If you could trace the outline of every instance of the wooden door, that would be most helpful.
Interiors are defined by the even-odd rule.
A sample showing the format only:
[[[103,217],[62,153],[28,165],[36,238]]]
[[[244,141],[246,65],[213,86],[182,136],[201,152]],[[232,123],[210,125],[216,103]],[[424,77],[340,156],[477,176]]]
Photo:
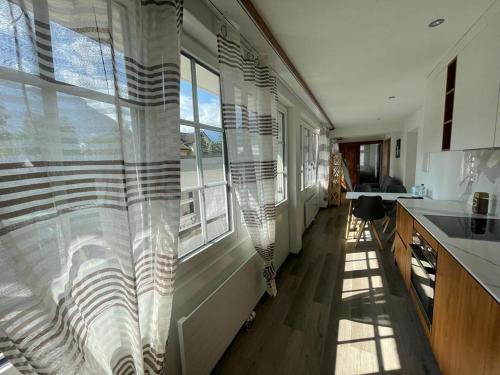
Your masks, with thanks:
[[[357,184],[359,184],[359,165],[360,147],[360,143],[339,143],[339,150],[342,154],[343,157],[346,161],[347,166],[349,170],[349,173],[353,187]]]
[[[389,176],[390,170],[391,145],[391,138],[384,140],[382,147],[382,158],[381,165],[382,163],[381,172],[381,180],[379,181],[382,181],[384,177]]]

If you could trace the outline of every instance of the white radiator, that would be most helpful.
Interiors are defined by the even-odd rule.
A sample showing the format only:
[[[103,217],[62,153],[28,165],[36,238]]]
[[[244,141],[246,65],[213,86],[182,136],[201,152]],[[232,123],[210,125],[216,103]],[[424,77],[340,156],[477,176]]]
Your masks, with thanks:
[[[262,274],[262,264],[257,254],[253,254],[219,287],[194,310],[189,315],[178,320],[178,328],[182,369],[183,375],[200,375],[209,374],[259,301],[265,291],[265,284]]]
[[[316,216],[319,210],[319,194],[315,192],[310,198],[306,200],[304,206],[305,228],[309,227]]]

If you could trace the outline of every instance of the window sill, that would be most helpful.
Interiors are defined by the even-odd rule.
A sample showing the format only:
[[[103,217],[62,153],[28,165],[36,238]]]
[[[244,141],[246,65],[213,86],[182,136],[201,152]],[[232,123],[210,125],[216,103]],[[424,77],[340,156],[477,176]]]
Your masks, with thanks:
[[[280,213],[285,210],[288,206],[288,199],[286,199],[276,204],[275,206],[277,213]]]
[[[181,264],[185,262],[189,262],[190,260],[206,250],[212,246],[213,246],[224,240],[233,234],[234,234],[234,230],[231,230],[214,239],[210,241],[206,244],[180,257],[179,258],[179,264]]]

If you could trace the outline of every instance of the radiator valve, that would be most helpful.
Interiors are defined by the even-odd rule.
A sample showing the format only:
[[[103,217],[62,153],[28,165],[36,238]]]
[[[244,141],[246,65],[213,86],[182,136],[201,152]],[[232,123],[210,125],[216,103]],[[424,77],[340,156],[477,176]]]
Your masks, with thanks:
[[[252,326],[255,319],[256,315],[255,311],[252,311],[250,315],[245,322],[244,327],[246,331],[249,331],[251,327]]]

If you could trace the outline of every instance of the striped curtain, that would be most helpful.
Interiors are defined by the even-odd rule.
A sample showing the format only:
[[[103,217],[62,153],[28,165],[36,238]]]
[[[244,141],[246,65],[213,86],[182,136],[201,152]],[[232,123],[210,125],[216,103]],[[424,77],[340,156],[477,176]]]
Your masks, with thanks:
[[[276,271],[273,264],[275,241],[276,214],[275,209],[275,191],[277,171],[277,94],[276,79],[270,66],[263,66],[249,53],[243,53],[238,34],[231,29],[230,33],[224,25],[218,37],[218,54],[221,72],[222,90],[222,112],[228,150],[231,179],[242,214],[243,220],[247,228],[255,249],[265,262],[264,274],[269,295],[275,296],[277,292],[275,282]]]
[[[318,177],[320,200],[320,207],[328,207],[328,195],[329,173],[330,146],[329,139],[329,132],[326,128],[321,128],[319,136],[319,146],[318,148],[319,152],[318,163]]]
[[[164,362],[170,321],[178,239],[180,184],[179,144],[179,70],[182,0],[109,1],[105,0],[0,0],[0,351],[22,374],[160,374],[165,372]]]

